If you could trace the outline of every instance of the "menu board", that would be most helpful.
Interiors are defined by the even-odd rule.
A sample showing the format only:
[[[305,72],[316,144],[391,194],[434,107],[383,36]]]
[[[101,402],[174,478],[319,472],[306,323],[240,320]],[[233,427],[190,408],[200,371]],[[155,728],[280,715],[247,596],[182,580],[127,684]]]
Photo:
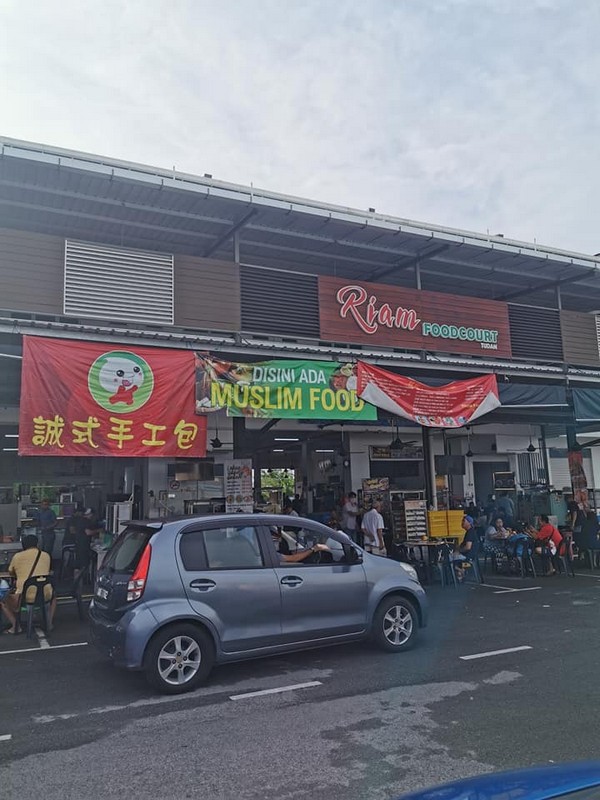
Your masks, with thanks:
[[[225,479],[226,513],[253,513],[253,498],[252,471],[252,464],[251,460],[236,459],[229,461],[225,464]]]

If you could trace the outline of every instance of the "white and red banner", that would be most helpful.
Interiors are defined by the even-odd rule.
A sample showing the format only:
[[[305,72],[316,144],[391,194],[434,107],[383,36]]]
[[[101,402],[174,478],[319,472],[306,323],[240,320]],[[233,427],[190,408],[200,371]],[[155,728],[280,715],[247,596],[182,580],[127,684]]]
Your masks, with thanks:
[[[453,382],[442,386],[432,387],[411,379],[362,362],[358,362],[357,377],[357,394],[363,400],[389,412],[413,421],[422,426],[441,428],[456,428],[464,426],[500,406],[497,382],[495,375],[488,375],[477,378]]]

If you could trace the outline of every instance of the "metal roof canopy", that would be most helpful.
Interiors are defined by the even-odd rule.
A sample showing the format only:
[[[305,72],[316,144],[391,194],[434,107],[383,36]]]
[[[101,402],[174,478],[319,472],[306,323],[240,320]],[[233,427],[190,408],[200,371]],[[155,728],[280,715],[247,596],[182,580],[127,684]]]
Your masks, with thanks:
[[[556,307],[556,289],[560,288],[562,308],[585,311],[600,309],[600,258],[491,236],[429,225],[375,213],[321,203],[171,171],[0,137],[0,225],[89,240],[232,260],[235,251],[242,263],[410,286],[415,286],[415,270],[419,270],[422,289]]]

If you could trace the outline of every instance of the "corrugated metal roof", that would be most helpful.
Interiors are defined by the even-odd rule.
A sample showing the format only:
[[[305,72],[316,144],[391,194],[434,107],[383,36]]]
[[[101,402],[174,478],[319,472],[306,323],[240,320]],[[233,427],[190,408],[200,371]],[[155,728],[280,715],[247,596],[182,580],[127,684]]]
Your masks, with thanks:
[[[423,289],[554,306],[556,302],[556,287],[560,285],[563,307],[582,311],[600,309],[600,258],[547,247],[421,223],[371,212],[326,204],[171,171],[0,137],[0,226],[12,226],[63,236],[147,249],[233,259],[232,229],[244,221],[238,232],[241,262],[322,274],[331,274],[401,285],[414,285],[414,267],[418,262]]]

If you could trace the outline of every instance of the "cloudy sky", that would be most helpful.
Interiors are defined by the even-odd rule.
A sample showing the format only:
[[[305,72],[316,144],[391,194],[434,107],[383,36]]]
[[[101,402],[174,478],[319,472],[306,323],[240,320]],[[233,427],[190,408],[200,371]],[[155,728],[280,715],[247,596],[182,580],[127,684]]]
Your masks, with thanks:
[[[194,173],[344,205],[377,210],[402,217],[490,233],[591,253],[600,252],[600,0],[146,0],[0,0],[0,134]]]

